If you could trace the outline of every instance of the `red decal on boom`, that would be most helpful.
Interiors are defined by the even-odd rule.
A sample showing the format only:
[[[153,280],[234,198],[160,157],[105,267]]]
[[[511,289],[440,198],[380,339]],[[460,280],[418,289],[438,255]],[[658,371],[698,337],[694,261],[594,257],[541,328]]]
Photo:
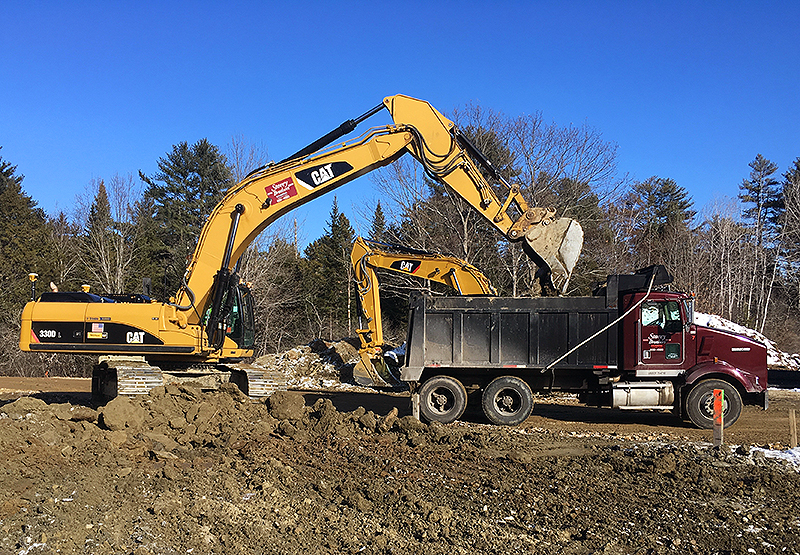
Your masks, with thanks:
[[[276,204],[297,195],[296,187],[291,176],[287,178],[274,184],[265,187],[265,191],[270,201],[270,205]]]

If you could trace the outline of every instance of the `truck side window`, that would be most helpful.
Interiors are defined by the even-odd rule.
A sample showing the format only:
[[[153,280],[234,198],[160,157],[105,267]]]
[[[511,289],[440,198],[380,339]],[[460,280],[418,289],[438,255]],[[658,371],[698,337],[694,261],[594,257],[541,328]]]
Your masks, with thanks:
[[[642,326],[657,326],[667,333],[673,333],[681,331],[682,327],[680,304],[676,301],[649,301],[642,304]]]
[[[668,301],[664,303],[665,313],[665,321],[663,327],[665,332],[670,333],[676,333],[681,331],[683,327],[681,316],[680,305],[678,301]]]

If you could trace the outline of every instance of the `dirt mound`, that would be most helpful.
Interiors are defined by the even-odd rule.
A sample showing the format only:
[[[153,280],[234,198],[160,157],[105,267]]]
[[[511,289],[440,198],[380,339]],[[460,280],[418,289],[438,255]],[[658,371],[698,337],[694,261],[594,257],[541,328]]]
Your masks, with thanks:
[[[136,399],[118,398],[98,410],[23,398],[0,408],[0,482],[0,553],[164,554],[169,553],[505,553],[509,551],[555,553],[795,553],[800,539],[800,479],[795,468],[744,447],[715,449],[695,443],[652,441],[636,443],[609,436],[582,437],[535,428],[500,428],[476,424],[426,425],[409,416],[398,417],[397,408],[380,415],[362,408],[342,413],[325,397],[306,407],[298,392],[281,393],[264,402],[252,402],[231,385],[213,393],[173,384]]]

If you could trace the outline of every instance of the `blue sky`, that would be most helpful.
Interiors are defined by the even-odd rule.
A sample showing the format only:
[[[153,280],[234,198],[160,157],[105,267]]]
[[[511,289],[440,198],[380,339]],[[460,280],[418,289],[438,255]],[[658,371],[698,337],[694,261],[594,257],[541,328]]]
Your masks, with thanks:
[[[561,125],[588,123],[618,145],[618,170],[638,179],[669,176],[691,193],[698,210],[717,196],[733,197],[758,152],[785,170],[800,154],[800,2],[615,2],[459,1],[367,2],[16,2],[0,1],[4,29],[0,37],[0,155],[26,177],[22,186],[47,212],[69,211],[92,179],[156,171],[156,161],[180,141],[194,142],[204,137],[223,148],[235,134],[268,148],[270,159],[280,160],[343,122],[378,104],[384,96],[401,93],[425,99],[444,113],[473,101],[511,116],[541,111],[545,118]],[[305,241],[320,236],[335,193],[347,215],[356,221],[353,204],[379,195],[369,178],[362,178],[298,210]],[[374,117],[367,125],[388,124],[388,114]]]

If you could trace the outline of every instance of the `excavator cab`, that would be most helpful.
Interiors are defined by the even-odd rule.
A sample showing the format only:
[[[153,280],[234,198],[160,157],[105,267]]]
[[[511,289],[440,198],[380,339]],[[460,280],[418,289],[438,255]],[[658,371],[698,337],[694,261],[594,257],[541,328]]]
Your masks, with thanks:
[[[211,306],[207,311],[203,322],[209,333],[211,341],[219,341],[220,348],[222,343],[215,334],[216,329],[224,330],[224,336],[234,341],[241,350],[253,349],[255,341],[255,323],[252,292],[246,284],[238,283],[238,276],[230,280],[231,284],[223,294],[221,300],[221,310],[218,317],[220,324],[216,325],[212,324],[212,318],[213,310]]]
[[[228,328],[227,337],[234,341],[240,349],[249,349],[253,348],[255,341],[255,322],[253,306],[252,294],[249,288],[243,284],[239,284],[232,293],[234,293],[236,297],[231,309],[228,321]]]

